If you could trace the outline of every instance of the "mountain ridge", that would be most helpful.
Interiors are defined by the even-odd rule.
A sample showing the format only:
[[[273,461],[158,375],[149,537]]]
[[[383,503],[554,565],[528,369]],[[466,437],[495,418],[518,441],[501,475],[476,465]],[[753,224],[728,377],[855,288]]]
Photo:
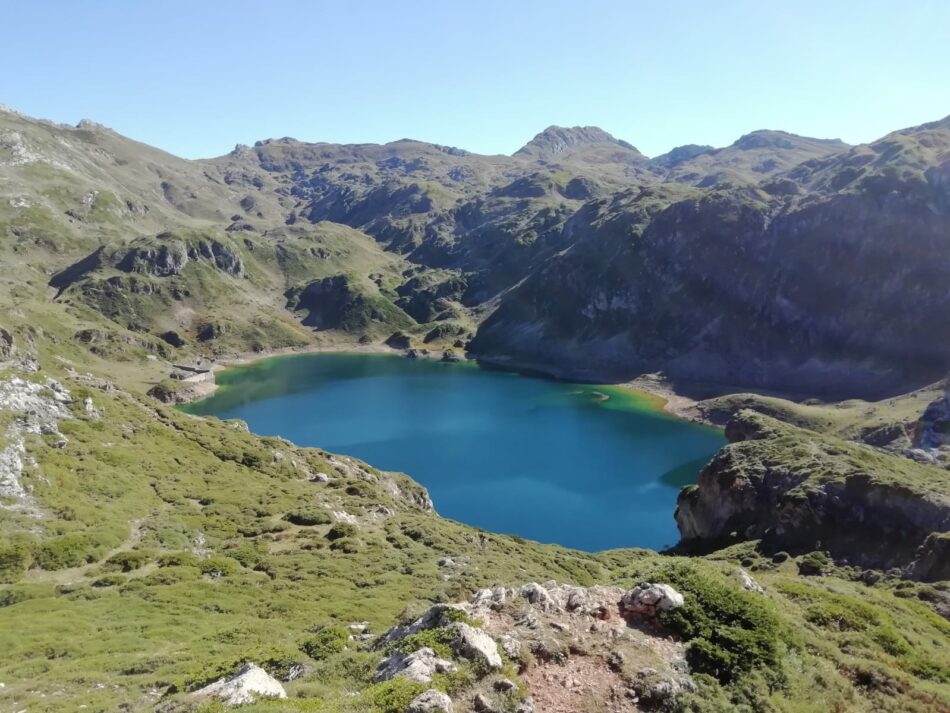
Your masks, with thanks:
[[[937,122],[834,153],[827,146],[690,149],[658,164],[611,140],[583,144],[545,158],[481,156],[418,142],[352,146],[272,140],[199,162],[181,159],[97,127],[72,128],[0,114],[0,484],[0,706],[48,713],[71,708],[179,713],[220,708],[202,696],[238,686],[249,669],[286,700],[252,702],[247,710],[398,713],[423,709],[498,711],[633,709],[680,711],[836,710],[943,713],[950,705],[950,583],[945,581],[950,507],[950,410],[945,381],[910,391],[947,368],[950,213],[950,126]],[[215,366],[239,358],[315,349],[367,349],[453,360],[470,358],[605,384],[660,370],[697,417],[726,427],[729,443],[679,495],[680,546],[662,554],[636,548],[588,554],[480,530],[439,518],[426,491],[407,476],[382,471],[352,458],[250,433],[241,421],[195,418],[170,407],[207,389]],[[794,400],[743,391],[801,391]]]

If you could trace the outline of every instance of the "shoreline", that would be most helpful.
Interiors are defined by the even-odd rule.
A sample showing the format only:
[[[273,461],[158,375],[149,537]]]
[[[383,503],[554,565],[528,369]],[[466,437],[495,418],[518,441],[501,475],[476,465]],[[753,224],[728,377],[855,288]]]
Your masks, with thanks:
[[[486,368],[581,384],[619,388],[648,395],[658,399],[657,410],[682,420],[719,428],[720,426],[704,418],[700,410],[696,408],[697,400],[678,392],[673,384],[659,373],[645,374],[628,381],[615,381],[579,378],[565,371],[533,365],[523,365],[465,357],[464,360]],[[212,363],[211,371],[215,373],[277,357],[324,353],[347,354],[381,354],[406,358],[406,350],[393,348],[381,343],[367,344],[342,341],[333,343],[315,344],[298,347],[289,347],[235,355],[219,359]],[[180,394],[183,398],[180,404],[193,403],[209,397],[219,389],[217,381],[191,384],[186,393]],[[436,346],[426,354],[417,353],[420,359],[439,360],[444,351],[459,351]],[[704,385],[713,390],[717,390],[714,385]]]

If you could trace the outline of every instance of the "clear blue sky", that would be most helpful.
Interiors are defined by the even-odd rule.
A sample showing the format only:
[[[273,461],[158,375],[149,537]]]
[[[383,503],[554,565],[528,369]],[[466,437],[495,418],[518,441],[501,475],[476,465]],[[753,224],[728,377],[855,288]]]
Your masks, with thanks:
[[[187,157],[213,156],[261,138],[288,136],[311,141],[380,142],[409,137],[490,153],[510,153],[548,125],[598,125],[653,156],[683,143],[728,144],[751,129],[774,128],[857,143],[950,114],[950,2],[946,0],[756,0],[571,0],[360,0],[320,1],[119,0],[2,0],[3,39],[0,43],[0,102],[29,115],[71,123],[90,117],[129,136]]]

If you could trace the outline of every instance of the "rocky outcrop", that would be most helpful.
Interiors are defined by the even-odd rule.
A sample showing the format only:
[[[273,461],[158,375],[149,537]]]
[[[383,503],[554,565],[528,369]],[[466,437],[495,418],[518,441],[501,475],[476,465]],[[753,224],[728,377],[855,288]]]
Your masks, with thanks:
[[[916,559],[911,568],[911,576],[916,579],[933,582],[938,581],[950,581],[950,532],[930,534],[916,555]]]
[[[385,344],[394,349],[408,349],[411,345],[411,337],[403,332],[395,332],[386,339]]]
[[[1,327],[0,328],[0,359],[10,359],[16,355],[16,345],[13,335],[7,330]]]
[[[631,144],[617,139],[602,129],[593,126],[579,127],[569,127],[551,126],[535,136],[528,144],[517,151],[514,155],[534,158],[551,159],[560,156],[578,148],[598,144],[609,144],[628,151],[635,157],[646,159]]]
[[[656,616],[661,612],[680,607],[684,604],[684,596],[669,585],[661,583],[646,583],[637,586],[624,594],[621,600],[623,611],[650,616]]]
[[[597,710],[618,713],[628,711],[640,701],[656,710],[673,709],[680,694],[696,689],[686,670],[685,646],[666,637],[656,616],[661,606],[671,608],[684,601],[677,591],[663,582],[646,584],[626,592],[619,587],[599,586],[586,587],[547,582],[526,584],[518,588],[495,587],[478,590],[470,600],[470,614],[484,623],[483,629],[499,641],[507,656],[517,664],[522,664],[520,685],[498,677],[490,690],[479,690],[483,710],[513,710],[564,713],[590,709],[591,701],[597,701]],[[519,686],[528,696],[516,705],[509,697]]]
[[[131,248],[118,262],[116,266],[119,270],[158,277],[166,277],[180,274],[189,261],[189,252],[184,242],[175,240],[162,244]]]
[[[479,328],[470,350],[480,358],[494,362],[539,367],[577,377],[626,379],[660,370],[672,378],[841,398],[877,398],[932,383],[950,368],[950,324],[942,317],[950,306],[950,264],[925,258],[950,251],[950,212],[945,167],[950,130],[923,126],[899,137],[912,148],[904,156],[886,139],[867,148],[867,163],[848,181],[849,167],[836,161],[804,167],[785,176],[805,197],[773,196],[743,187],[701,194],[655,188],[636,190],[584,205],[566,221],[563,233],[572,246],[548,259],[516,287],[503,295],[499,306]],[[768,150],[755,135],[736,148],[737,153]]]
[[[929,404],[914,428],[913,440],[912,444],[913,450],[907,454],[925,462],[943,463],[950,459],[950,391],[947,391],[939,398]]]
[[[882,568],[907,565],[915,559],[915,551],[931,533],[950,531],[950,497],[940,485],[945,471],[792,426],[750,411],[740,411],[726,428],[727,444],[700,473],[697,485],[684,488],[679,497],[676,518],[685,547],[710,547],[737,539],[763,539],[767,545],[780,549],[808,551],[827,548],[834,556],[862,566]]]
[[[373,294],[371,290],[359,285],[346,275],[336,275],[312,281],[301,287],[292,288],[285,293],[287,308],[302,314],[302,324],[317,330],[336,329],[353,332],[363,331],[377,323],[391,325],[410,324],[412,320],[382,294]]]
[[[503,664],[497,645],[490,635],[479,629],[462,622],[457,622],[449,627],[454,635],[451,644],[454,651],[459,655],[489,669],[500,669]]]
[[[39,513],[29,492],[23,483],[23,475],[27,457],[27,439],[32,436],[45,437],[50,447],[63,448],[68,440],[59,431],[59,422],[72,417],[69,406],[73,402],[69,392],[60,382],[53,379],[34,379],[16,375],[0,380],[0,413],[9,417],[0,451],[0,497],[7,501],[0,508],[16,509],[35,515]]]
[[[234,706],[252,703],[261,698],[270,698],[283,699],[287,698],[286,692],[280,682],[271,676],[263,669],[252,663],[248,663],[230,677],[223,678],[192,693],[193,698],[213,698],[219,700],[225,705]]]
[[[431,689],[424,692],[411,701],[406,713],[454,713],[454,707],[451,698],[444,693],[435,689]]]
[[[403,677],[415,682],[425,684],[430,683],[435,674],[446,673],[452,673],[457,671],[457,667],[453,662],[438,657],[430,647],[423,647],[409,654],[396,653],[384,659],[380,663],[373,679],[378,682],[390,680],[396,677]]]

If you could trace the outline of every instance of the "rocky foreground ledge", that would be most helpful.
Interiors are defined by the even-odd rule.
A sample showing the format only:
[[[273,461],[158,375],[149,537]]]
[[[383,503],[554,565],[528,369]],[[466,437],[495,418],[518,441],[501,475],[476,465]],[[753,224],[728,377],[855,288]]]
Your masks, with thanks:
[[[550,582],[527,584],[519,588],[494,587],[478,590],[467,603],[434,605],[410,623],[392,628],[378,637],[362,632],[362,625],[351,626],[350,646],[363,645],[384,653],[373,680],[377,683],[399,680],[425,688],[407,706],[406,713],[448,713],[471,710],[481,713],[570,713],[595,709],[615,713],[668,706],[682,693],[696,691],[686,659],[684,644],[671,638],[657,617],[685,605],[685,595],[664,583],[643,583],[627,591],[613,586],[583,587]],[[239,705],[263,698],[286,698],[282,684],[254,664],[247,664],[235,673],[192,693],[193,699],[217,699],[226,705]]]

